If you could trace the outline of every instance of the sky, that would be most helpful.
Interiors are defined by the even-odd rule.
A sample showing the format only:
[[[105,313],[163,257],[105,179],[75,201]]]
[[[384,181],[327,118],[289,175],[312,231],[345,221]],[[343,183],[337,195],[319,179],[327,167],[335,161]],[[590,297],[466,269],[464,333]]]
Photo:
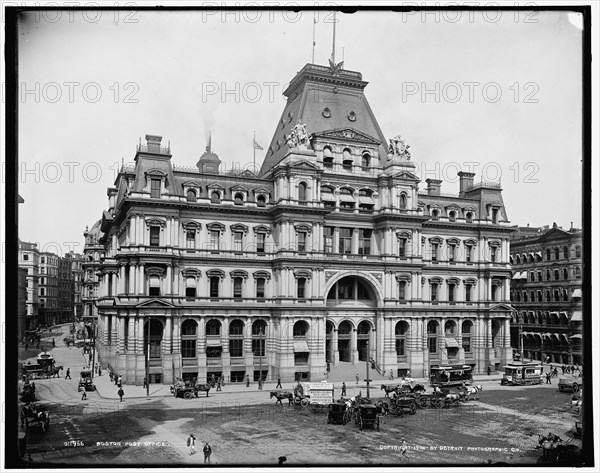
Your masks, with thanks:
[[[136,146],[146,134],[162,135],[165,146],[170,141],[173,164],[194,167],[212,134],[212,148],[227,167],[252,165],[253,134],[266,151],[285,104],[282,92],[297,72],[312,59],[313,22],[315,26],[315,63],[326,65],[331,54],[333,17],[329,11],[261,12],[171,11],[99,12],[64,11],[25,15],[19,29],[19,164],[18,191],[26,203],[19,205],[19,238],[54,252],[82,251],[84,227],[93,225],[108,207],[107,188],[113,185],[121,162],[132,163]],[[582,227],[581,18],[565,12],[460,11],[399,13],[364,11],[336,16],[336,61],[344,60],[344,69],[361,72],[368,85],[364,92],[387,140],[400,134],[410,146],[423,191],[427,177],[442,179],[442,192],[458,193],[458,170],[476,172],[475,180],[501,181],[509,221],[514,225]],[[265,152],[256,152],[258,168]]]

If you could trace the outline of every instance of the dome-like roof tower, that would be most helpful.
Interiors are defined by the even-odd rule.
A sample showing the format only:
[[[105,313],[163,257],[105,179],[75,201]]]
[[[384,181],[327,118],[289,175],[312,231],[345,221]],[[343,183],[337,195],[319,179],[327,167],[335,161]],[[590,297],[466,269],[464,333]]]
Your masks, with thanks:
[[[201,173],[213,173],[215,174],[219,173],[219,169],[221,162],[217,154],[212,152],[211,147],[211,138],[209,135],[209,140],[205,151],[198,161],[196,165]]]

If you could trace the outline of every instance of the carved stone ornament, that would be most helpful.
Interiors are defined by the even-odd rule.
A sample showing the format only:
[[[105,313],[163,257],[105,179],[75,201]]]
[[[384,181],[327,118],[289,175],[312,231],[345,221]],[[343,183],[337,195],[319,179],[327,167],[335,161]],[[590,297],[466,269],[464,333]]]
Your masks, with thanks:
[[[286,143],[290,149],[307,150],[309,149],[310,141],[312,137],[306,130],[306,124],[301,124],[299,120],[291,130],[290,134],[285,136]]]
[[[338,273],[335,271],[325,271],[325,280],[326,282],[332,277],[336,275]]]
[[[378,283],[382,283],[382,274],[380,273],[370,273],[380,282]]]
[[[406,145],[405,141],[400,137],[402,136],[398,135],[397,136],[389,140],[389,154],[387,155],[388,161],[410,161],[411,155],[410,150],[409,152],[410,145]]]

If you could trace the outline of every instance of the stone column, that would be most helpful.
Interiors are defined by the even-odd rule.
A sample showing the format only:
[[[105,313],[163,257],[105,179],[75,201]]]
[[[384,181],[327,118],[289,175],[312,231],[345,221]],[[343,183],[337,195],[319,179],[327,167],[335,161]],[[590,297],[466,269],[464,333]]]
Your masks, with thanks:
[[[121,264],[119,268],[119,275],[118,294],[125,294],[125,285],[126,273],[126,269],[124,264]]]
[[[127,347],[128,345],[127,351],[130,353],[135,353],[136,349],[136,344],[135,323],[136,325],[135,317],[131,316],[128,319],[128,336]]]
[[[125,330],[125,317],[119,316],[117,319],[118,326],[117,331],[118,349],[120,353],[124,353],[125,347],[125,336],[124,338]]]
[[[504,301],[509,302],[510,302],[510,278],[506,278],[504,284]]]
[[[339,251],[339,227],[335,227],[334,229],[334,233],[333,240],[334,238],[333,245],[333,253],[338,253]]]
[[[165,326],[163,332],[163,353],[168,354],[173,353],[173,347],[172,332],[175,332],[172,328],[172,318],[167,316]]]
[[[136,278],[136,282],[138,283],[138,287],[137,289],[138,295],[144,295],[145,287],[145,278],[144,267],[144,263],[139,263],[138,266],[138,274]]]
[[[135,351],[137,355],[143,354],[144,348],[144,339],[145,335],[144,330],[144,322],[146,320],[142,317],[138,317],[137,322],[136,340],[137,340]]]
[[[136,278],[135,279],[136,268],[133,264],[129,264],[129,281],[127,291],[128,294],[135,294],[136,292],[135,288]]]
[[[166,269],[166,273],[165,282],[166,282],[165,287],[165,294],[167,295],[171,295],[172,293],[172,265],[168,264]]]
[[[116,272],[113,272],[112,275],[112,283],[111,281],[112,289],[112,295],[114,298],[117,294],[117,277],[118,277]]]
[[[332,331],[331,347],[332,353],[332,360],[334,364],[338,364],[339,362],[339,358],[338,335],[338,331],[335,327]]]
[[[359,355],[357,345],[357,329],[353,328],[351,331],[350,349],[351,353],[351,359],[353,364],[356,364],[359,360]]]

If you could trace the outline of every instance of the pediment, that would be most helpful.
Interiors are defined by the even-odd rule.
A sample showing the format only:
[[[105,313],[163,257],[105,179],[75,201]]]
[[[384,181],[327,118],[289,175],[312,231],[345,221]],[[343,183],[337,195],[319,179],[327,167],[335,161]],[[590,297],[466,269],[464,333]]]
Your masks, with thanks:
[[[145,301],[135,306],[137,308],[151,308],[164,307],[175,308],[175,306],[174,305],[157,298],[146,301]]]
[[[371,136],[359,131],[352,128],[342,128],[340,129],[328,130],[314,135],[315,137],[325,139],[332,139],[346,141],[350,141],[374,145],[378,145],[381,144],[381,141]]]
[[[510,312],[514,311],[513,307],[509,305],[501,303],[492,306],[487,310],[490,312],[505,312],[509,311]]]
[[[290,170],[291,169],[298,170],[318,170],[318,168],[314,163],[307,161],[303,160],[301,161],[295,162],[289,165]]]

